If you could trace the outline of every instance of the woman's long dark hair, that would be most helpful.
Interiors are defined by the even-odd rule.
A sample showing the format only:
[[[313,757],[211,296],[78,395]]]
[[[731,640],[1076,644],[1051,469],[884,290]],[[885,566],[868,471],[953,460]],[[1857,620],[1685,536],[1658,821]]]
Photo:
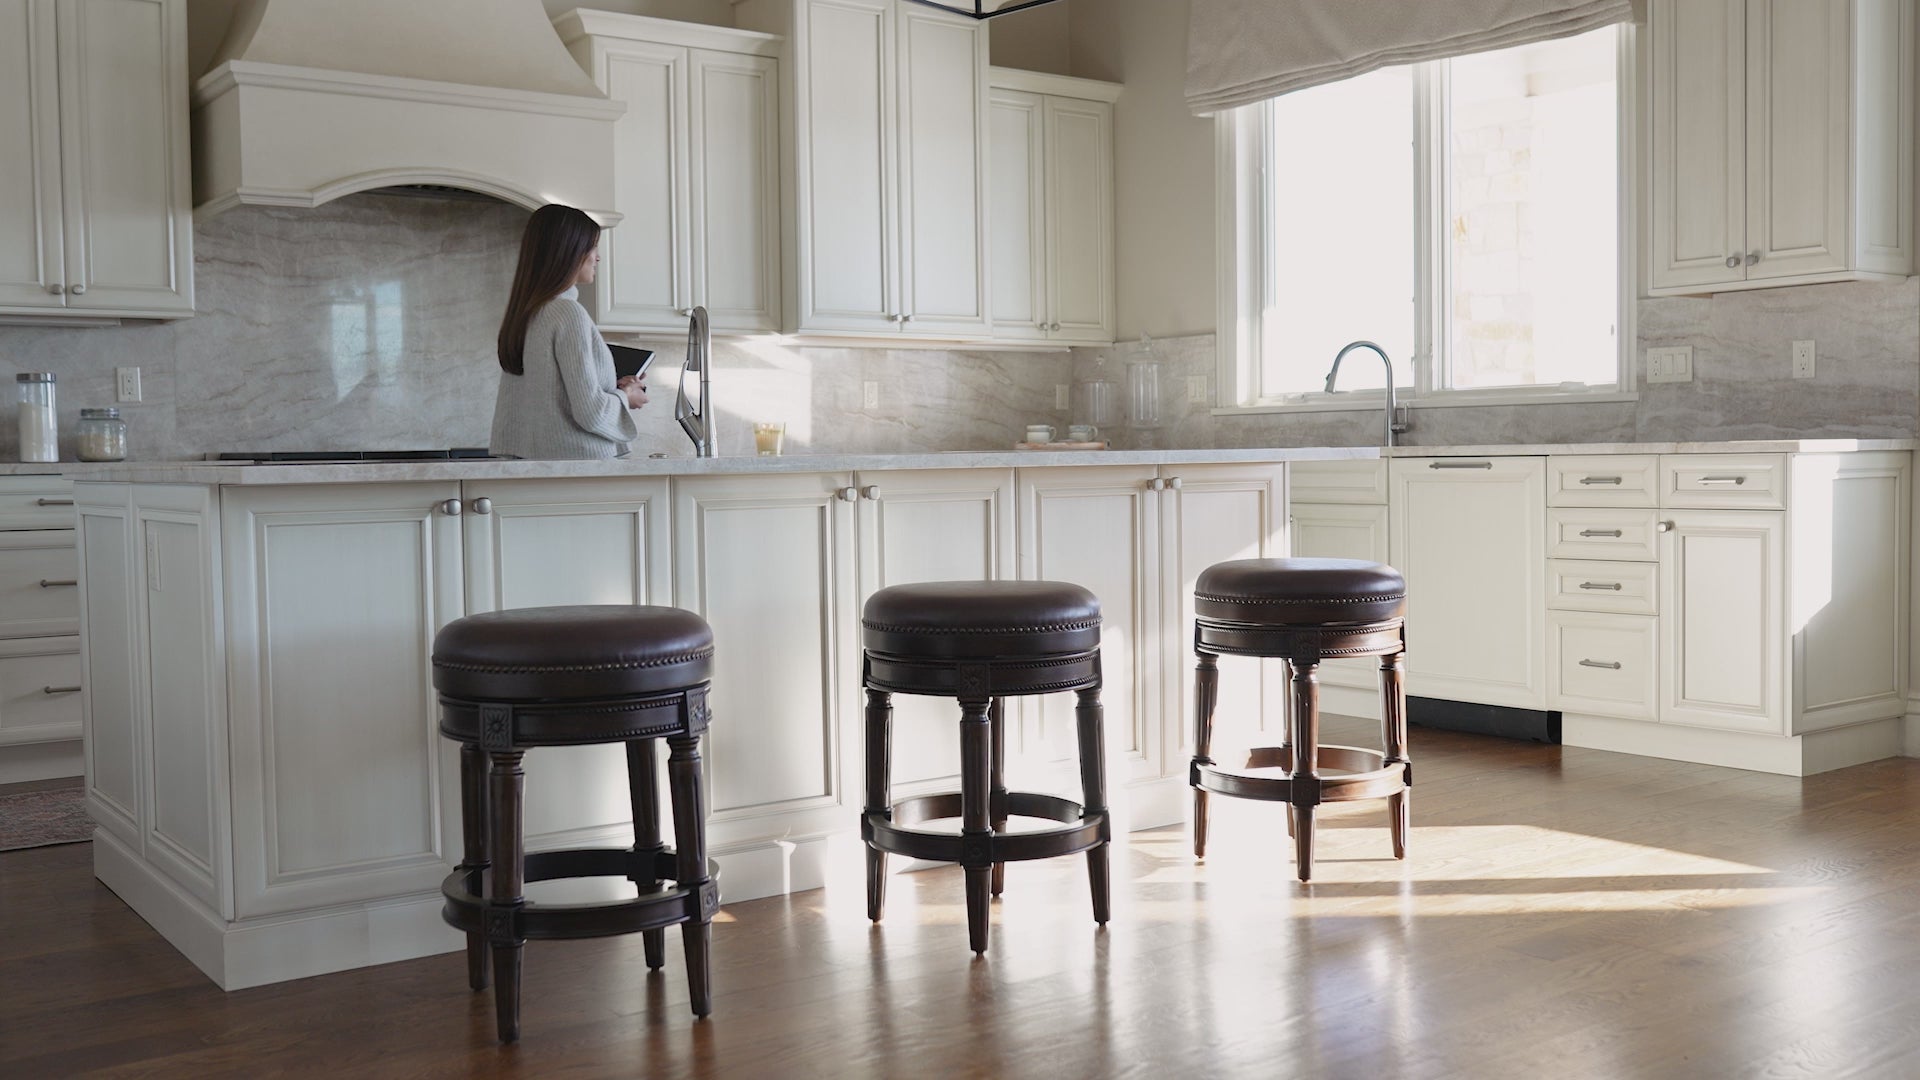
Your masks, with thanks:
[[[582,262],[598,243],[600,228],[584,211],[562,204],[550,204],[533,211],[523,234],[517,267],[497,340],[497,356],[503,372],[522,375],[526,332],[530,320],[540,308],[569,287]]]

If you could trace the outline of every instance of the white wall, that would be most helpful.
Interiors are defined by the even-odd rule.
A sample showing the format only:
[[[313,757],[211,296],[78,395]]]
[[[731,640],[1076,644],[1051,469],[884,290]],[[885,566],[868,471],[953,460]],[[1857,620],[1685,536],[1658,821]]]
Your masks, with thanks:
[[[549,16],[556,16],[575,8],[589,8],[662,18],[726,26],[734,26],[731,0],[542,0]]]
[[[991,63],[1000,66],[1065,75],[1075,74],[1071,69],[1070,21],[1073,10],[1072,0],[1056,0],[1041,6],[997,17],[989,21]]]

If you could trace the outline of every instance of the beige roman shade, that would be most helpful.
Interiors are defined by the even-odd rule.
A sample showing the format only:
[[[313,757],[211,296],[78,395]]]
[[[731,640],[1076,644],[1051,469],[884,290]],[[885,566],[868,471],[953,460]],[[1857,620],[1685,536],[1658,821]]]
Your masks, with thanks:
[[[1632,0],[1191,0],[1186,97],[1194,113],[1206,114],[1257,102],[1288,92],[1349,78],[1383,67],[1439,59],[1567,36],[1632,18]]]

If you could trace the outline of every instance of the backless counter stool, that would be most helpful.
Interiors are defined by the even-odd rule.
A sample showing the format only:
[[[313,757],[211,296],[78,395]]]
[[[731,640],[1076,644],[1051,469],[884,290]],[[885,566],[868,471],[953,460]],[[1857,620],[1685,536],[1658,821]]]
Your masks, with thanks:
[[[879,921],[884,908],[887,853],[958,863],[964,868],[970,945],[975,954],[987,951],[990,896],[1001,893],[1004,863],[1086,852],[1096,923],[1109,922],[1108,842],[1110,835],[1104,783],[1100,656],[1100,609],[1096,597],[1079,586],[1043,580],[911,584],[884,588],[870,596],[863,610],[864,676],[866,695],[866,803],[861,832],[866,845],[869,918]],[[1003,697],[1075,691],[1077,737],[1084,806],[1060,797],[1005,789]],[[954,697],[960,704],[962,791],[892,801],[890,791],[892,693]],[[1040,818],[1061,824],[1040,830],[1004,833],[1009,817]],[[959,834],[914,827],[930,820],[959,817]]]
[[[1201,574],[1195,586],[1196,746],[1189,774],[1193,789],[1195,857],[1205,857],[1209,793],[1288,803],[1288,828],[1295,838],[1298,880],[1311,879],[1315,807],[1324,802],[1387,798],[1394,857],[1404,859],[1409,826],[1410,762],[1408,757],[1403,671],[1405,582],[1393,567],[1358,560],[1287,558],[1232,561],[1213,565]],[[1252,749],[1245,770],[1222,768],[1209,756],[1218,686],[1217,655],[1286,658],[1291,674],[1289,732],[1281,746]],[[1323,659],[1378,655],[1381,659],[1384,751],[1318,744],[1318,666]],[[1287,776],[1255,775],[1261,770],[1285,769]],[[1339,771],[1322,777],[1322,764]]]
[[[709,724],[708,692],[713,653],[712,631],[699,616],[679,609],[653,606],[573,606],[518,609],[474,615],[450,622],[435,638],[432,661],[443,735],[460,742],[464,858],[442,885],[444,921],[466,933],[469,980],[473,990],[486,988],[491,947],[498,1036],[505,1043],[518,1038],[522,948],[525,940],[579,938],[641,932],[648,968],[664,965],[664,926],[681,924],[693,1013],[704,1018],[710,1011],[709,958],[710,924],[719,904],[706,857],[699,739]],[[528,748],[625,742],[636,841],[631,849],[572,849],[525,854],[522,835],[523,757]],[[624,876],[638,887],[636,899],[596,904],[538,904],[525,900],[524,882],[591,876]],[[678,851],[660,841],[655,741],[669,743],[668,780]]]

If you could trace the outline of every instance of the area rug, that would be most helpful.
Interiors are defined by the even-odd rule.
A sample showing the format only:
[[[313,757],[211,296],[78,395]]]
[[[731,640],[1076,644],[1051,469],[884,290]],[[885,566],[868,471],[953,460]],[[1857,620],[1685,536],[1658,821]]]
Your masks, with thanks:
[[[0,795],[0,851],[82,842],[90,839],[95,824],[87,815],[84,805],[84,790],[79,787],[62,788]]]

